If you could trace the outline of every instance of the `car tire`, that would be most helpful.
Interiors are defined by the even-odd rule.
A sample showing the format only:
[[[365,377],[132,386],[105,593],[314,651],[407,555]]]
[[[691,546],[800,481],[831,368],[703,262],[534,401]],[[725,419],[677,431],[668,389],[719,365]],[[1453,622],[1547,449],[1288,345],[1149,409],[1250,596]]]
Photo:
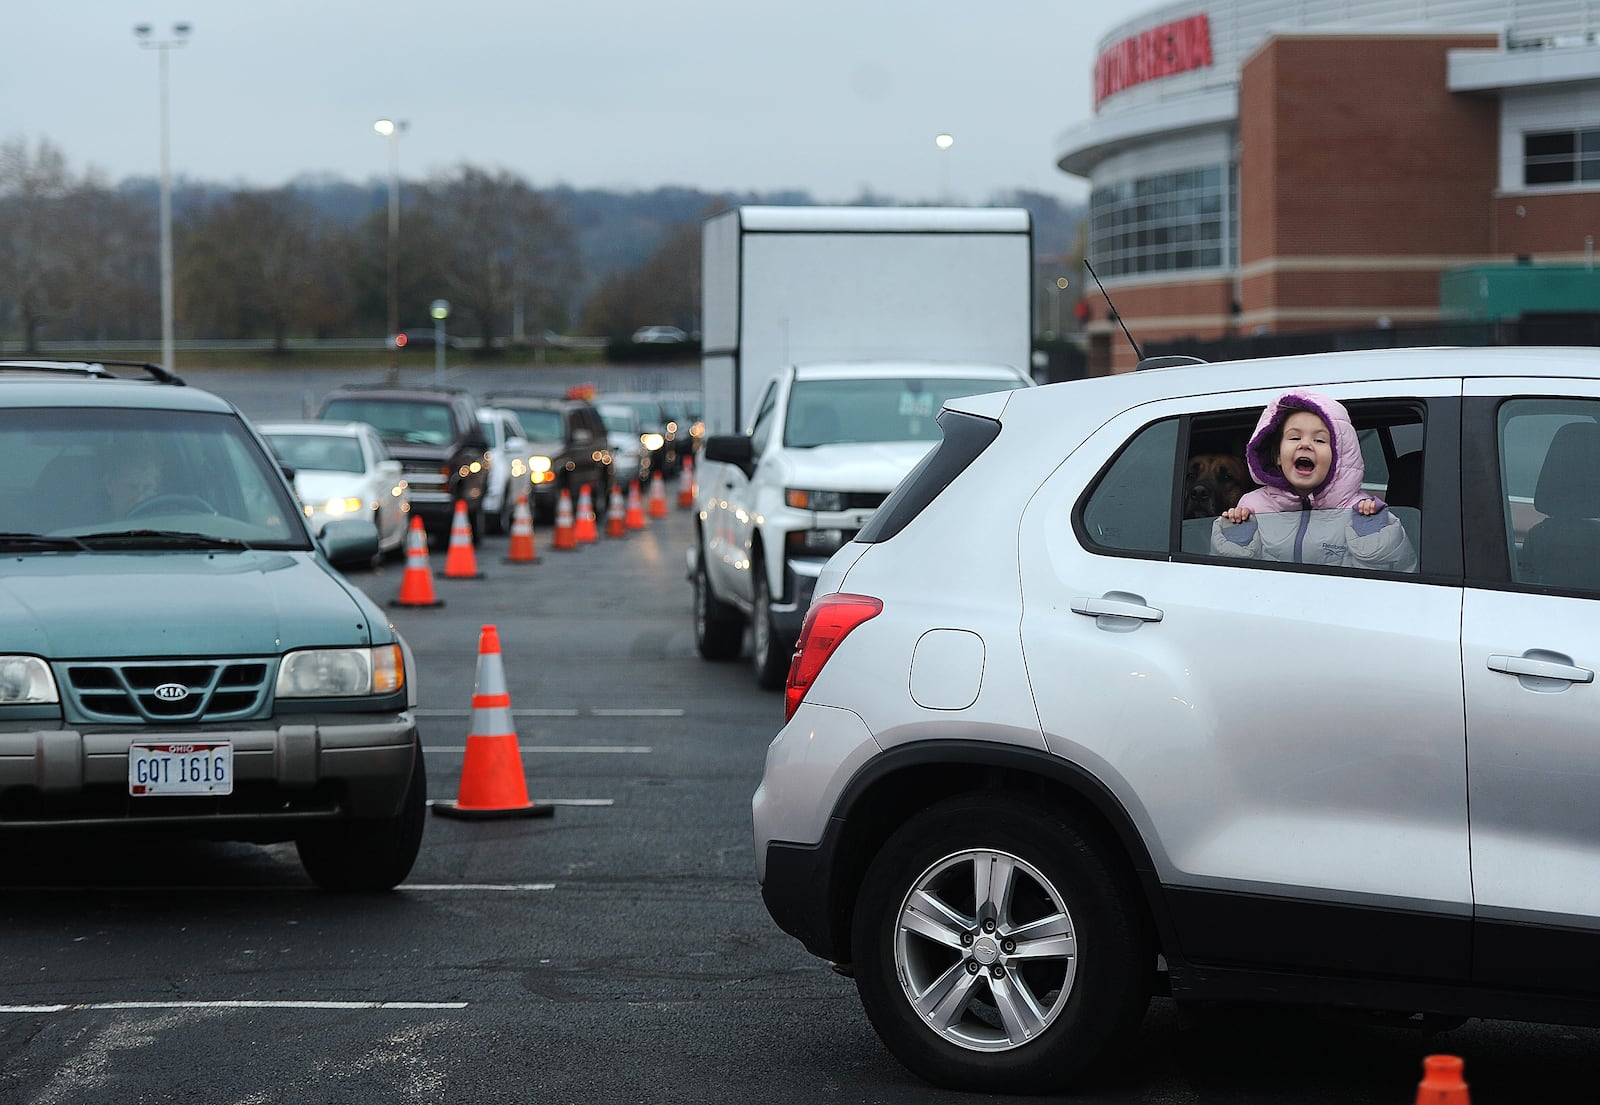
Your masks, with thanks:
[[[736,609],[716,598],[709,581],[702,552],[697,560],[693,579],[694,589],[693,606],[694,634],[697,651],[704,659],[718,661],[736,658],[741,650],[743,633],[743,620]]]
[[[904,1065],[931,1083],[959,1090],[1013,1093],[1063,1092],[1115,1055],[1134,1035],[1149,1003],[1156,959],[1144,913],[1109,857],[1109,848],[1060,813],[1013,795],[983,795],[951,800],[912,816],[886,842],[866,871],[853,916],[854,975],[867,1015],[884,1044]],[[978,885],[991,886],[996,904],[976,903]],[[1031,925],[1036,939],[1012,944],[1009,934],[1026,932]]]
[[[394,817],[349,820],[328,825],[297,838],[296,846],[303,867],[318,887],[335,892],[373,892],[393,889],[407,877],[419,852],[426,818],[427,784],[423,753],[419,742],[415,744],[411,776],[400,811]]]
[[[786,643],[773,624],[770,611],[771,597],[764,563],[758,558],[750,567],[754,577],[753,611],[751,615],[752,661],[757,685],[764,690],[782,689],[786,683],[793,650],[792,646],[785,648]]]
[[[512,522],[512,513],[515,507],[511,490],[508,486],[503,496],[500,506],[495,512],[485,512],[485,523],[487,531],[490,535],[501,535],[509,532]]]

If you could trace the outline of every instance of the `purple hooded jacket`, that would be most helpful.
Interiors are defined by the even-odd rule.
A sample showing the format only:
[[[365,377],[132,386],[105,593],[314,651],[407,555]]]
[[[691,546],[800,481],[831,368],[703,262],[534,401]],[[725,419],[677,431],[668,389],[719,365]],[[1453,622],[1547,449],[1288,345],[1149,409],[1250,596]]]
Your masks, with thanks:
[[[1290,391],[1271,401],[1263,412],[1245,452],[1248,468],[1261,487],[1242,496],[1237,505],[1253,512],[1249,521],[1235,525],[1220,517],[1213,523],[1212,553],[1228,557],[1408,572],[1417,571],[1417,555],[1402,524],[1377,496],[1362,491],[1364,467],[1357,435],[1346,409],[1337,401],[1311,391]],[[1329,427],[1332,457],[1328,474],[1320,488],[1304,496],[1293,488],[1278,465],[1277,432],[1290,415],[1301,409],[1317,415]],[[1353,508],[1369,497],[1379,508],[1371,515],[1363,515]]]
[[[1250,474],[1261,487],[1241,497],[1238,505],[1257,513],[1292,511],[1308,506],[1319,510],[1353,507],[1364,498],[1377,498],[1361,489],[1365,471],[1357,435],[1346,409],[1337,401],[1312,391],[1289,391],[1270,402],[1261,415],[1245,452]],[[1320,417],[1331,433],[1332,457],[1329,473],[1323,484],[1304,501],[1300,493],[1292,488],[1278,464],[1278,431],[1291,414],[1303,410]]]

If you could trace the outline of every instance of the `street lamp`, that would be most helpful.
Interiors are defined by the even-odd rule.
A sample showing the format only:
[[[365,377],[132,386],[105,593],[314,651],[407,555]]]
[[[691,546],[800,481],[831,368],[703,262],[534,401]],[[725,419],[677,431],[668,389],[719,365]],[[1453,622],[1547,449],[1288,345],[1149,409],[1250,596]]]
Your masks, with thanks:
[[[173,23],[170,39],[154,39],[150,24],[139,24],[132,28],[142,47],[159,51],[160,123],[160,268],[162,324],[162,363],[170,370],[175,369],[173,272],[169,153],[168,56],[170,49],[184,45],[191,30],[191,23]]]
[[[941,203],[947,203],[949,198],[948,181],[948,155],[942,152],[938,157],[940,172],[940,190],[939,199]],[[948,151],[954,144],[954,137],[947,133],[939,133],[935,139],[935,143],[940,151]]]
[[[387,140],[389,149],[388,198],[389,202],[387,263],[388,297],[387,327],[391,346],[399,329],[398,298],[398,249],[400,212],[397,138],[406,129],[407,123],[384,118],[374,121],[373,130]],[[394,347],[395,361],[398,365],[398,347]]]
[[[443,299],[435,299],[430,306],[430,314],[434,321],[435,355],[435,374],[437,383],[444,384],[446,376],[445,363],[446,321],[450,312],[450,303]]]

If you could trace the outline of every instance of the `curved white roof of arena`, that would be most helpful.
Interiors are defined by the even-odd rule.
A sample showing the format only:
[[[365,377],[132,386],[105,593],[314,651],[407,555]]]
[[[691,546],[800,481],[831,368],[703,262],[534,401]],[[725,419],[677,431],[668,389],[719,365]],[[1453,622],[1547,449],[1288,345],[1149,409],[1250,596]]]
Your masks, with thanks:
[[[1068,173],[1086,177],[1104,160],[1147,141],[1232,126],[1237,120],[1240,67],[1269,37],[1285,33],[1352,34],[1428,34],[1474,32],[1500,35],[1503,50],[1483,58],[1452,59],[1450,80],[1453,91],[1474,91],[1564,82],[1600,80],[1600,4],[1589,0],[1332,0],[1188,0],[1155,8],[1114,28],[1097,43],[1094,82],[1096,113],[1089,121],[1059,136],[1057,165]]]

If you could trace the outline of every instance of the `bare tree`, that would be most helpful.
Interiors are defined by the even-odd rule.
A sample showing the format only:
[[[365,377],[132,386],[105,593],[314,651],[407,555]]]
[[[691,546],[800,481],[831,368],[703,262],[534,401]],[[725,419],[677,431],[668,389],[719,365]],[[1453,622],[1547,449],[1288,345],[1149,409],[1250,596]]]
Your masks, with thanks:
[[[43,139],[31,153],[23,140],[8,140],[0,144],[0,286],[6,311],[20,329],[24,351],[37,352],[41,331],[47,321],[68,307],[69,271],[65,260],[63,208],[73,186],[61,151]]]
[[[700,295],[701,227],[697,221],[669,227],[654,251],[638,266],[613,273],[599,285],[585,307],[582,323],[583,332],[621,337],[646,324],[673,324],[688,332],[697,331]]]
[[[425,230],[433,239],[445,284],[443,297],[452,301],[453,314],[470,319],[483,348],[490,348],[511,332],[518,317],[538,319],[561,307],[565,290],[576,279],[577,254],[573,232],[560,211],[514,175],[463,166],[454,177],[431,181],[423,199]]]
[[[233,338],[270,337],[275,349],[283,352],[291,335],[328,330],[334,325],[329,308],[344,301],[333,261],[338,251],[330,245],[313,207],[290,189],[236,192],[222,199],[192,219],[184,236],[181,289],[183,312],[192,326],[204,332]]]

